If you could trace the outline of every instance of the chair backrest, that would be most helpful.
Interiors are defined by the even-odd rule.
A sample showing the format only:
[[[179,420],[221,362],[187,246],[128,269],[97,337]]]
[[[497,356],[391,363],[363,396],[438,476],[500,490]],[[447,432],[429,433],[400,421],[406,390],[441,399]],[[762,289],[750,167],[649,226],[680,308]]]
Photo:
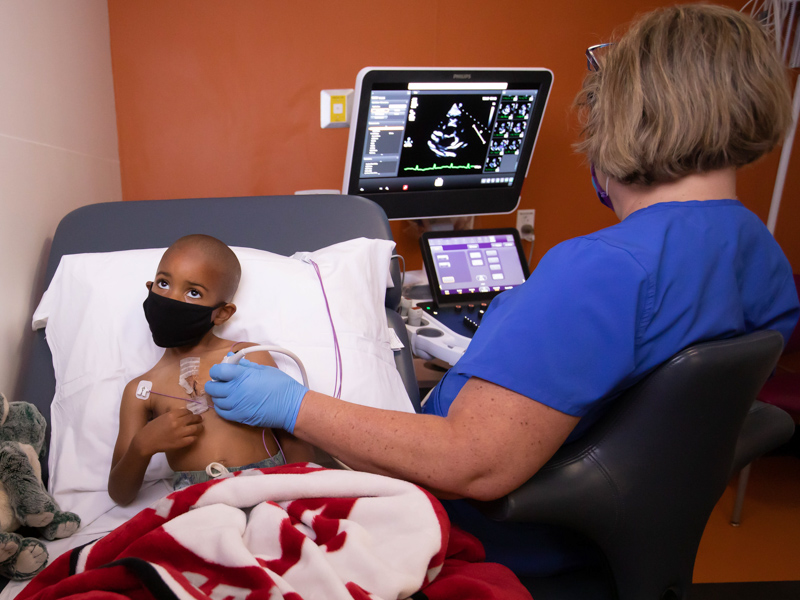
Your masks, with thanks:
[[[530,481],[505,498],[481,507],[494,519],[557,524],[587,535],[604,552],[614,577],[618,597],[623,600],[684,598],[691,581],[695,556],[707,519],[729,480],[737,440],[745,418],[756,394],[775,366],[782,348],[782,337],[778,332],[762,331],[727,340],[702,343],[683,350],[621,396],[584,437],[562,448]]]

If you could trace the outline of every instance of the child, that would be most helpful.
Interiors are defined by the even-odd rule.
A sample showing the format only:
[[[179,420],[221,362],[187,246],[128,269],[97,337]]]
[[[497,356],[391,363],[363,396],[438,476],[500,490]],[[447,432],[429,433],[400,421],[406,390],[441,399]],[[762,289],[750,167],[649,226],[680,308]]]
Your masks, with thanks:
[[[267,467],[314,459],[312,448],[284,431],[276,432],[278,439],[270,430],[227,421],[218,416],[203,388],[210,366],[222,361],[228,352],[255,345],[220,339],[211,332],[212,327],[226,322],[237,310],[231,302],[239,283],[241,268],[235,254],[221,241],[207,235],[189,235],[178,240],[167,249],[159,264],[155,281],[146,283],[150,293],[144,304],[144,311],[156,344],[166,349],[163,356],[151,370],[129,382],[124,390],[120,408],[120,428],[113,455],[108,487],[111,498],[122,506],[135,500],[152,455],[164,451],[169,464],[176,473],[173,479],[175,489],[210,479],[229,470]],[[248,354],[248,360],[271,366],[276,366],[268,352]]]

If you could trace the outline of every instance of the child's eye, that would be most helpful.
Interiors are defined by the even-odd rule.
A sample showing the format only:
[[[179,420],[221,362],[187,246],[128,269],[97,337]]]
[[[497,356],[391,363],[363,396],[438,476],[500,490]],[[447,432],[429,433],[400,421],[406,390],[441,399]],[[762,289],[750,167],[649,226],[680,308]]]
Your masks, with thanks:
[[[169,283],[162,279],[160,279],[156,281],[156,286],[160,289],[165,289],[163,290],[169,289]]]
[[[192,289],[187,291],[186,295],[190,298],[195,299],[199,299],[202,297],[200,293],[196,290]]]

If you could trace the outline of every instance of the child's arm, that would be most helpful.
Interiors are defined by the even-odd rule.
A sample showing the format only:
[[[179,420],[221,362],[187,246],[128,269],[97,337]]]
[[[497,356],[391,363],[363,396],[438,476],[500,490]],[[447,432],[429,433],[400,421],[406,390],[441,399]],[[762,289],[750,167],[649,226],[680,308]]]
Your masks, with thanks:
[[[170,411],[150,420],[149,401],[140,399],[135,396],[138,380],[133,380],[125,387],[120,408],[120,428],[113,455],[108,484],[109,496],[120,505],[126,505],[134,500],[141,486],[145,472],[153,455],[160,452],[187,447],[196,440],[203,427],[201,417],[184,408]]]

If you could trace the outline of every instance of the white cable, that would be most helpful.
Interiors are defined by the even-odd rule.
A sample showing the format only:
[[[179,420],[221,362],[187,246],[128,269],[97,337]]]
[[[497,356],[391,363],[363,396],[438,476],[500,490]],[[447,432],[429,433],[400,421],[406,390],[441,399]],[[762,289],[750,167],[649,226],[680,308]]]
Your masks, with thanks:
[[[797,5],[800,0],[764,0],[760,2],[750,0],[741,8],[742,12],[750,6],[750,15],[760,22],[774,38],[777,51],[786,62],[787,54],[790,68],[800,63],[800,19],[797,15]],[[775,180],[767,222],[767,229],[774,234],[795,134],[800,116],[800,79],[798,77],[794,93],[792,112],[792,121],[783,141],[778,169]],[[791,54],[789,54],[789,42],[794,37]]]
[[[792,2],[789,10],[789,14],[788,19],[786,22],[786,27],[783,51],[782,53],[782,57],[785,63],[788,55],[789,44],[792,34],[791,27],[794,22],[796,7],[796,2]]]
[[[404,256],[397,254],[391,256],[390,260],[396,258],[401,262],[401,272],[400,287],[402,292],[404,283],[405,273],[405,265]]]
[[[535,237],[533,234],[530,241],[530,248],[528,258],[528,265],[530,271],[531,267],[533,251]]]
[[[280,353],[289,357],[296,363],[300,371],[304,386],[308,389],[309,385],[305,368],[298,356],[292,352],[281,347],[266,345],[258,345],[245,348],[237,352],[231,356],[227,356],[223,359],[223,363],[234,364],[238,364],[245,355],[254,352],[263,351]]]
[[[800,77],[798,77],[796,83],[793,101],[792,118],[792,122],[788,131],[784,139],[780,157],[779,166],[773,191],[767,223],[768,230],[774,234],[784,186],[790,160],[794,138],[800,115]]]

